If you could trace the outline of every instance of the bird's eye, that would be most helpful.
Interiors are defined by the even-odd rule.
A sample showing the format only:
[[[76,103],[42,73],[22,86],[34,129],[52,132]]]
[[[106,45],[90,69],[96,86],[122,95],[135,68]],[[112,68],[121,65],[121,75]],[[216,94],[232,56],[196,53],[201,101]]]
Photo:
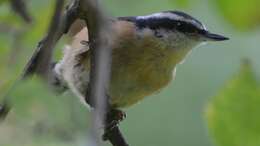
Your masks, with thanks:
[[[162,38],[164,36],[158,31],[160,30],[155,30],[155,32],[154,33],[157,38]]]
[[[178,22],[177,25],[177,30],[181,31],[179,32],[190,33],[195,33],[197,30],[197,28],[191,24],[184,22],[185,23]]]

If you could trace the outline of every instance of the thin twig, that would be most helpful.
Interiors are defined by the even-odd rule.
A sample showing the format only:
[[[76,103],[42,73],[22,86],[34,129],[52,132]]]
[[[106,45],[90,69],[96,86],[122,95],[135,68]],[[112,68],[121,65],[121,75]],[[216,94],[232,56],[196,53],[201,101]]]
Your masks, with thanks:
[[[81,0],[80,2],[81,14],[80,18],[85,20],[89,31],[90,44],[91,58],[91,62],[90,85],[90,100],[94,103],[95,111],[93,114],[93,118],[92,125],[94,129],[92,131],[97,132],[101,121],[106,128],[109,121],[105,120],[108,117],[105,117],[107,113],[106,109],[110,109],[109,104],[106,94],[109,87],[111,67],[111,62],[112,60],[111,55],[112,51],[111,46],[111,42],[115,40],[113,40],[113,31],[110,23],[99,7],[97,2],[92,0]],[[113,146],[128,146],[117,125],[113,129],[106,133],[106,138],[110,141]],[[99,133],[94,133],[95,139],[98,139]]]
[[[87,24],[90,42],[91,61],[90,80],[89,88],[90,94],[90,100],[94,106],[94,110],[92,113],[92,123],[91,128],[92,128],[91,132],[93,140],[95,145],[100,145],[100,135],[98,132],[101,125],[104,125],[105,118],[107,111],[106,112],[107,106],[106,92],[107,94],[108,85],[110,77],[111,57],[111,52],[110,43],[108,45],[109,39],[105,34],[112,34],[107,32],[109,30],[109,26],[104,24],[106,24],[105,17],[100,9],[97,1],[91,0],[80,0],[80,7],[83,15],[82,15]]]
[[[56,43],[56,41],[55,40],[62,30],[60,26],[61,22],[62,12],[65,0],[56,0],[55,9],[54,15],[53,15],[49,29],[46,38],[42,41],[40,42],[38,48],[40,48],[39,50],[39,54],[38,59],[39,61],[36,68],[35,72],[41,76],[46,79],[50,79],[47,77],[49,76],[50,66],[52,59],[53,53],[53,49]]]
[[[77,15],[78,11],[77,5],[76,2],[74,2],[69,6],[68,6],[66,11],[63,16],[59,25],[59,28],[55,30],[56,32],[57,33],[53,36],[49,37],[49,39],[53,44],[56,44],[65,32],[66,33],[67,33],[71,25],[78,17]],[[39,63],[42,62],[39,56],[41,55],[42,49],[43,51],[45,47],[46,49],[46,45],[43,44],[45,44],[47,40],[45,36],[39,43],[33,55],[29,61],[28,62],[21,77],[21,79],[25,79],[36,73],[37,68],[39,68]],[[50,33],[54,34],[55,33],[49,30]],[[47,37],[51,35],[49,34],[48,34]],[[51,37],[53,39],[51,40],[50,39]],[[58,20],[53,20],[56,21]]]
[[[11,8],[22,17],[25,22],[30,23],[32,20],[31,16],[29,15],[27,7],[25,2],[23,1],[25,0],[10,0]]]

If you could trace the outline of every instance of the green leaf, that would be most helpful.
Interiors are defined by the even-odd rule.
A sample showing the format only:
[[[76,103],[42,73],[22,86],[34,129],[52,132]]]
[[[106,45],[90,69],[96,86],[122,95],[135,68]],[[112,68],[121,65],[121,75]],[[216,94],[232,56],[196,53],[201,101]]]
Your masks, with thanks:
[[[207,117],[209,129],[215,140],[219,146],[259,146],[260,144],[260,89],[252,70],[250,63],[244,63],[241,68],[240,72],[231,80],[227,84],[225,88],[212,100],[207,109]]]
[[[253,29],[260,25],[260,11],[259,7],[260,5],[260,1],[258,0],[249,0],[251,1],[243,0],[216,0],[216,3],[219,9],[219,12],[222,13],[225,18],[234,26],[238,29],[241,30],[246,30]]]

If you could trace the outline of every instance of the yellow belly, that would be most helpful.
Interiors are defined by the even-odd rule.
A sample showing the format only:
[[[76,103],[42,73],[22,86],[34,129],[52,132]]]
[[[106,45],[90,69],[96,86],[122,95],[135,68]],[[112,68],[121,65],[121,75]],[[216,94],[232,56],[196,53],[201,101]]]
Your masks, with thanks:
[[[166,47],[154,43],[153,39],[149,39],[146,41],[140,41],[145,43],[138,44],[135,40],[135,44],[131,44],[130,45],[131,41],[127,42],[122,42],[124,46],[118,45],[121,47],[114,47],[112,53],[112,65],[111,74],[110,89],[108,90],[112,107],[118,108],[119,107],[126,107],[134,104],[141,100],[145,97],[157,92],[164,87],[170,82],[173,77],[173,71],[175,68],[175,66],[178,62],[177,58],[172,50]],[[86,57],[85,63],[89,69],[90,57]],[[131,47],[123,47],[125,46],[130,46]]]
[[[111,97],[111,102],[112,106],[117,107],[124,107],[129,106],[136,103],[141,100],[145,97],[157,92],[164,87],[171,81],[173,73],[172,73],[175,66],[175,62],[172,58],[172,54],[165,50],[163,51],[159,49],[168,49],[166,48],[157,48],[158,45],[148,42],[144,44],[135,45],[127,44],[127,46],[134,46],[131,48],[117,48],[113,49],[113,57],[111,82],[110,87],[109,94]]]
[[[170,81],[172,77],[172,74],[168,72],[161,72],[154,70],[150,67],[144,66],[135,70],[133,66],[124,66],[126,67],[117,68],[113,68],[111,81],[109,93],[111,99],[111,103],[113,107],[124,107],[129,106],[136,103],[141,100],[145,97],[157,92],[162,88],[166,86]]]

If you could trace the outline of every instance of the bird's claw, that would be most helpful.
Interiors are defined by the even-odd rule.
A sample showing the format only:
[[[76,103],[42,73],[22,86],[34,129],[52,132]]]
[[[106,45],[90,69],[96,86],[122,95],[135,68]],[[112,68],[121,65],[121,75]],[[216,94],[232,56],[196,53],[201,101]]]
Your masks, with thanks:
[[[120,110],[116,109],[113,109],[109,111],[106,116],[105,131],[103,136],[103,140],[107,140],[107,137],[110,131],[111,131],[121,122],[126,118],[126,113]]]
[[[0,107],[0,121],[4,120],[8,114],[10,110],[10,107],[6,104],[1,104]]]

